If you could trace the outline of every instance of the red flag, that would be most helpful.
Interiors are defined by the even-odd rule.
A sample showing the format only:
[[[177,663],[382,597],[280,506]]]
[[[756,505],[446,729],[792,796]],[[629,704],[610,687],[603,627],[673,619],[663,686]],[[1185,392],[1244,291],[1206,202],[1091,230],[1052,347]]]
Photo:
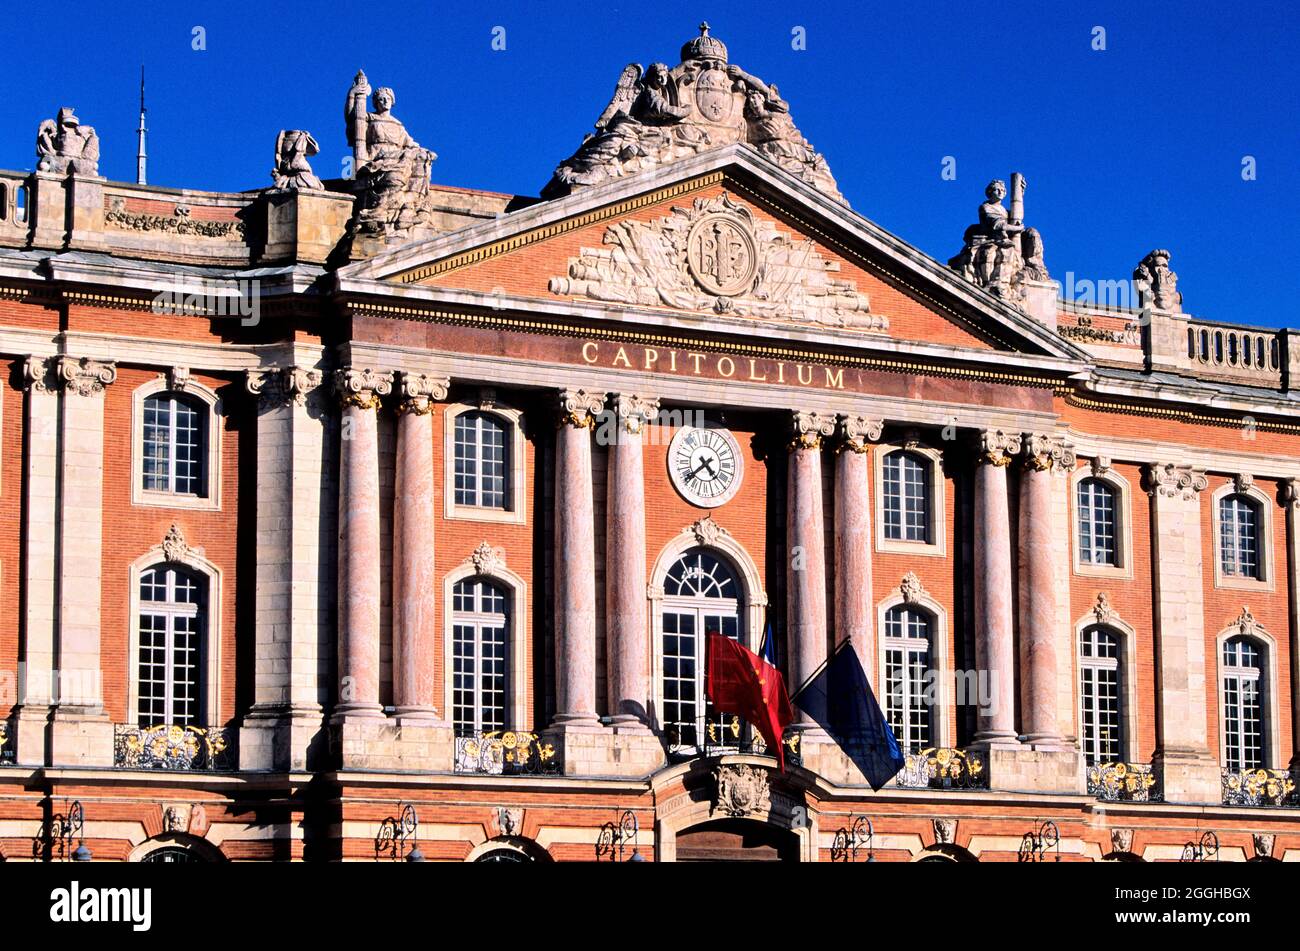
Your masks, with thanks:
[[[710,631],[707,638],[706,697],[720,710],[739,715],[754,726],[777,757],[781,771],[785,769],[783,739],[784,730],[794,719],[783,677],[779,670],[759,656],[731,639]]]

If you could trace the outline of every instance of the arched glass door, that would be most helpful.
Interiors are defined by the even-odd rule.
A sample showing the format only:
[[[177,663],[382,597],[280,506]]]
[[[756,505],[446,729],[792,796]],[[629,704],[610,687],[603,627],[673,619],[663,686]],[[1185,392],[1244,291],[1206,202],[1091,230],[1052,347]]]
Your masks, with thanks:
[[[740,616],[740,585],[730,565],[704,548],[689,549],[671,566],[664,581],[663,621],[661,625],[663,724],[673,746],[687,751],[707,746],[738,745],[745,726],[734,717],[713,708],[705,699],[705,647],[708,633],[715,632],[745,644]]]

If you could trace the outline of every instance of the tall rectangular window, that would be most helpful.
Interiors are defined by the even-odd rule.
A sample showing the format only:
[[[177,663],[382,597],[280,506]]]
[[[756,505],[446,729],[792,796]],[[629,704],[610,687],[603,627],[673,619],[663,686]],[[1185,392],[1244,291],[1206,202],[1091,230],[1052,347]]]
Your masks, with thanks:
[[[1224,738],[1225,766],[1232,770],[1256,769],[1264,767],[1264,709],[1262,691],[1263,657],[1255,643],[1243,637],[1235,637],[1224,643],[1222,663],[1223,724]]]
[[[455,501],[457,505],[501,509],[508,508],[507,428],[509,424],[494,416],[479,412],[465,412],[455,418]]]
[[[203,495],[203,453],[205,438],[206,412],[177,396],[164,393],[147,397],[143,404],[143,488],[148,491],[187,495]]]
[[[1099,479],[1085,479],[1078,484],[1078,507],[1080,560],[1083,565],[1117,566],[1116,525],[1116,494],[1114,489]]]
[[[508,725],[508,687],[509,613],[507,595],[495,585],[479,579],[467,579],[457,583],[453,589],[452,635],[452,709],[454,726],[459,733],[487,732],[505,729]]]
[[[1119,640],[1113,633],[1098,625],[1085,630],[1080,637],[1079,673],[1082,726],[1082,746],[1087,765],[1094,766],[1123,760],[1125,747],[1121,715],[1121,677]]]
[[[931,539],[930,486],[930,462],[912,453],[900,450],[888,454],[883,461],[884,491],[883,503],[885,538],[889,540],[929,543]]]
[[[1259,578],[1259,509],[1256,503],[1241,494],[1233,494],[1220,499],[1220,529],[1221,567],[1224,575],[1247,578]]]
[[[907,753],[917,752],[930,746],[933,741],[930,697],[926,696],[929,682],[931,621],[928,614],[911,607],[897,606],[887,612],[885,618],[884,645],[886,698],[885,713],[901,749]]]
[[[140,611],[138,621],[138,655],[137,659],[138,725],[144,727],[163,725],[199,725],[202,718],[201,703],[202,676],[200,622],[204,607],[205,589],[201,580],[180,569],[159,566],[142,572],[140,582]]]

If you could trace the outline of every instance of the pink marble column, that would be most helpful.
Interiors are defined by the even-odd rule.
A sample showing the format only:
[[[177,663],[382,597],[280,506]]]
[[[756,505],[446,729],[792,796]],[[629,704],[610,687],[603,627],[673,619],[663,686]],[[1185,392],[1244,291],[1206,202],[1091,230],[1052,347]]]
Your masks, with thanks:
[[[790,663],[788,687],[793,694],[828,657],[824,520],[821,475],[821,439],[834,433],[835,418],[825,414],[796,411],[793,415],[793,439],[789,447],[787,514],[788,565],[787,604],[787,626]],[[807,728],[814,722],[796,707],[799,726]]]
[[[336,386],[342,397],[339,534],[338,563],[339,576],[338,647],[339,701],[335,709],[334,719],[361,716],[383,716],[379,696],[380,618],[380,533],[377,416],[381,396],[391,391],[391,374],[349,368],[336,371]]]
[[[579,390],[563,390],[560,395],[561,417],[557,440],[555,484],[556,643],[557,709],[553,723],[562,729],[594,729],[600,726],[596,706],[596,651],[594,513],[592,477],[591,434],[595,418],[603,409],[603,395]]]
[[[981,452],[976,471],[975,504],[975,612],[977,651],[982,686],[975,741],[980,744],[1007,746],[1016,744],[1014,697],[1015,651],[1013,623],[1012,562],[1007,470],[1012,457],[1020,448],[1020,435],[986,430],[982,435]]]
[[[408,719],[437,720],[435,697],[436,619],[438,589],[434,559],[434,538],[435,530],[432,401],[446,398],[448,380],[403,372],[401,379],[395,482],[393,556],[394,705],[397,716]]]
[[[1300,769],[1300,480],[1290,479],[1282,483],[1282,499],[1285,504],[1288,558],[1286,572],[1286,584],[1290,606],[1290,632],[1289,643],[1291,662],[1291,695],[1293,750],[1290,766],[1292,770]]]
[[[644,728],[648,723],[650,649],[647,610],[645,500],[642,443],[642,428],[657,415],[659,401],[623,395],[615,397],[616,439],[608,448],[606,535],[606,599],[607,677],[613,726],[620,730]]]
[[[1026,439],[1020,521],[1021,549],[1025,562],[1021,633],[1025,649],[1026,668],[1023,675],[1025,681],[1024,728],[1028,743],[1035,749],[1062,750],[1068,748],[1059,729],[1058,701],[1059,693],[1056,639],[1061,630],[1056,582],[1059,572],[1059,559],[1067,556],[1069,540],[1059,537],[1054,518],[1055,484],[1063,467],[1073,464],[1073,454],[1060,439],[1042,435],[1031,435]]]
[[[874,663],[871,513],[869,489],[870,473],[868,441],[879,440],[883,423],[862,416],[844,415],[840,417],[842,439],[837,448],[835,479],[835,636],[837,643],[848,638],[870,680]]]

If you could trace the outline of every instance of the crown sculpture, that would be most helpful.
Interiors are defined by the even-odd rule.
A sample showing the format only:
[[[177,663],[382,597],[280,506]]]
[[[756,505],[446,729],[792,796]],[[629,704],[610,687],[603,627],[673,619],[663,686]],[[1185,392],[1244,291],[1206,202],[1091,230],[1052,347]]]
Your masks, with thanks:
[[[575,154],[560,164],[542,193],[544,199],[568,194],[576,187],[594,185],[649,169],[707,150],[735,143],[746,143],[786,171],[838,201],[845,202],[824,159],[798,131],[776,86],[765,83],[735,65],[729,65],[726,45],[709,34],[708,23],[702,23],[699,35],[681,47],[681,63],[671,69],[663,62],[654,63],[646,70],[634,63],[624,67],[611,100]]]

